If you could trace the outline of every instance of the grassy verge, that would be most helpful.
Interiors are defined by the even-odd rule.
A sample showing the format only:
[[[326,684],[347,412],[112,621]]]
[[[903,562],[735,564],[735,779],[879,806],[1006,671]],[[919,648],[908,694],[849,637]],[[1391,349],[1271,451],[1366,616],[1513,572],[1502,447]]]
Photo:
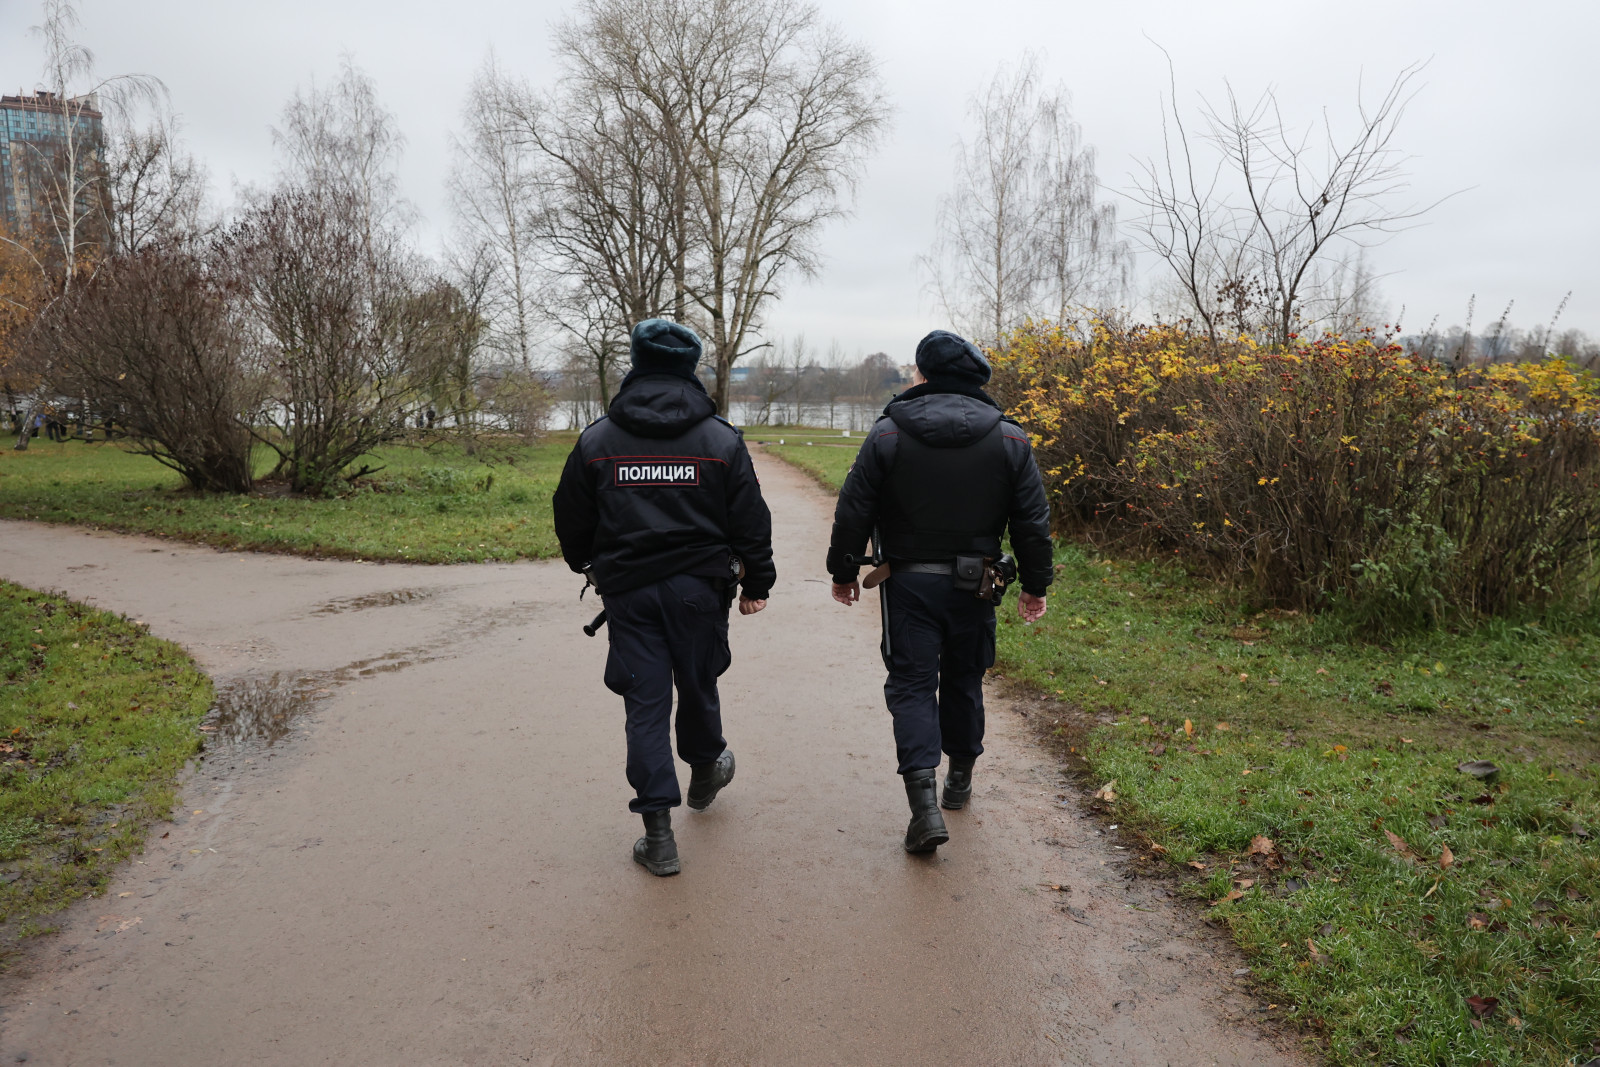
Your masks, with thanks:
[[[1110,808],[1154,863],[1177,872],[1251,957],[1255,979],[1284,1017],[1318,1035],[1335,1064],[1569,1064],[1600,1051],[1600,886],[1600,634],[1591,619],[1563,627],[1494,623],[1466,633],[1430,632],[1375,645],[1351,637],[1329,621],[1284,614],[1248,615],[1229,594],[1167,565],[1109,560],[1072,545],[1061,550],[1049,616],[1024,627],[1009,610],[1000,614],[999,665],[1008,675],[1051,697],[1064,747],[1095,788],[1112,783]],[[768,446],[836,486],[850,463],[844,450]],[[1480,759],[1500,770],[1486,781],[1456,769]]]
[[[138,625],[60,598],[0,582],[0,855],[0,955],[10,941],[42,931],[40,919],[76,899],[102,890],[116,865],[141,850],[149,821],[166,816],[175,800],[175,780],[187,760],[199,750],[201,734],[195,730],[212,702],[211,683],[176,645],[150,637]]]
[[[347,495],[332,499],[301,498],[267,490],[247,496],[195,493],[181,488],[179,476],[147,457],[128,454],[114,445],[34,441],[27,452],[0,451],[0,517],[76,524],[171,537],[220,546],[327,556],[436,563],[550,557],[558,551],[552,528],[551,495],[575,435],[567,432],[536,446],[499,449],[492,455],[469,456],[458,446],[384,448],[371,461],[383,469]]]
[[[862,443],[862,438],[858,435],[852,439],[830,438],[783,438],[785,444],[763,443],[759,445],[760,450],[778,457],[809,474],[822,485],[836,489],[841,485]]]

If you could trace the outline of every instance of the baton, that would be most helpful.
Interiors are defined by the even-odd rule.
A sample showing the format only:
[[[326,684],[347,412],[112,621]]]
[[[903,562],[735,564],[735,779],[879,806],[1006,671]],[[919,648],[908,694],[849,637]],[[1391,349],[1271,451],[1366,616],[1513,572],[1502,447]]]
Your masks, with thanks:
[[[606,610],[601,610],[590,623],[582,627],[584,633],[588,636],[592,637],[596,636],[599,629],[605,626],[607,620],[606,615]]]
[[[874,569],[863,584],[867,589],[877,587],[879,596],[882,633],[882,648],[885,658],[889,658],[892,654],[890,639],[889,619],[886,590],[882,584],[882,576],[873,581],[873,576],[885,567],[879,528],[875,526],[872,533],[872,553],[871,557],[846,556],[846,562],[851,565],[860,566],[870,566]]]
[[[892,652],[889,615],[886,589],[880,580],[878,590],[883,641],[883,651],[886,659],[892,659]],[[872,545],[875,565],[881,566],[884,560],[879,529],[875,524],[872,535]]]

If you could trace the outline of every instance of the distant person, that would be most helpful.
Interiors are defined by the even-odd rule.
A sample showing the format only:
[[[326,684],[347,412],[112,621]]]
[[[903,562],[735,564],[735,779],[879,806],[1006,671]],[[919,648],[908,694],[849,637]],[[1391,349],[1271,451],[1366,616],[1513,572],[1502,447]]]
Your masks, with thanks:
[[[703,346],[693,330],[655,318],[637,325],[631,333],[631,368],[603,416],[584,430],[568,458],[553,500],[555,527],[565,560],[576,573],[587,570],[603,601],[610,630],[604,684],[623,699],[626,713],[627,780],[636,792],[629,809],[642,816],[646,834],[634,844],[633,859],[655,875],[674,875],[681,869],[669,811],[682,800],[671,744],[673,689],[677,689],[677,753],[690,767],[688,805],[703,811],[734,777],[736,762],[723,737],[717,680],[732,662],[728,641],[729,608],[737,592],[742,616],[763,611],[775,578],[769,513],[740,431],[719,417],[695,372]]]
[[[429,407],[425,413],[426,427],[429,431],[434,428],[436,414],[433,408]]]
[[[885,602],[882,653],[888,675],[884,687],[911,817],[903,845],[908,852],[931,852],[950,838],[939,806],[956,811],[967,804],[985,730],[982,680],[995,658],[995,603],[1010,575],[1000,547],[1008,529],[1022,588],[1017,609],[1026,623],[1043,617],[1053,572],[1048,503],[1027,436],[983,390],[992,372],[979,348],[949,331],[933,331],[917,345],[913,387],[893,399],[868,435],[839,493],[827,564],[835,601],[852,606],[861,596],[858,561],[870,541],[880,542],[889,573],[878,589]],[[944,753],[949,759],[942,800],[936,802],[936,772]]]

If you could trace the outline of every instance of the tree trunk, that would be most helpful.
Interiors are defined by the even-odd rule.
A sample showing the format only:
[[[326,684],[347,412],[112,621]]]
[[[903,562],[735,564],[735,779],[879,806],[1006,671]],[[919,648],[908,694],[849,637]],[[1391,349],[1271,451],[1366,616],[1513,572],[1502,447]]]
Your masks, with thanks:
[[[28,451],[33,424],[38,414],[38,404],[33,404],[28,408],[20,428],[18,439],[14,447],[15,451]]]

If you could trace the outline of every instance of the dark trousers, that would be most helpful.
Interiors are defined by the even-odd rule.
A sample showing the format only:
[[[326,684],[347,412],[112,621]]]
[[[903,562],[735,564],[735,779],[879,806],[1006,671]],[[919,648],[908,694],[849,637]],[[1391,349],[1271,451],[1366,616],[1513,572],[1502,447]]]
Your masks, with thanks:
[[[901,774],[939,766],[942,752],[955,757],[977,758],[983,752],[984,718],[982,682],[985,671],[993,665],[995,650],[995,605],[968,592],[954,590],[952,576],[920,573],[894,573],[882,587],[888,598],[889,653],[884,657],[889,673],[883,690],[892,716]]]
[[[732,662],[728,642],[729,604],[720,581],[689,575],[677,575],[644,587],[604,596],[610,645],[604,679],[606,686],[623,697],[626,711],[627,777],[637,796],[628,806],[635,813],[663,811],[682,803],[670,736],[674,684],[679,698],[676,723],[678,756],[691,765],[714,762],[726,747],[722,734],[717,679]]]

